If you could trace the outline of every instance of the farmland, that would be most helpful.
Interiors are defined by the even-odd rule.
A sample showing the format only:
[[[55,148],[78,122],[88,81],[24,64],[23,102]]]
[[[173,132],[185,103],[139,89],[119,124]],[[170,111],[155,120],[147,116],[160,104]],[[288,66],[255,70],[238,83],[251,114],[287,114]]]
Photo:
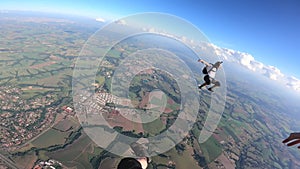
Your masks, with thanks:
[[[135,64],[147,65],[147,59],[155,56],[144,52],[143,59],[130,62],[125,62],[123,66],[130,71],[124,71],[121,77],[134,77],[129,79],[128,97],[122,97],[120,88],[125,86],[124,79],[115,82],[115,88],[112,88],[113,77],[122,60],[131,53],[139,51],[138,47],[144,47],[148,44],[138,39],[132,39],[117,45],[108,52],[97,71],[93,83],[87,79],[88,69],[83,69],[93,64],[88,60],[84,60],[81,66],[83,88],[93,87],[94,92],[92,96],[98,101],[88,106],[95,111],[85,116],[89,121],[79,120],[77,114],[85,111],[76,112],[74,108],[72,90],[73,71],[79,54],[85,42],[101,25],[91,21],[87,21],[82,24],[80,20],[49,18],[20,18],[0,15],[0,24],[1,28],[0,37],[0,52],[1,56],[0,65],[0,107],[1,151],[20,167],[31,168],[39,162],[54,159],[62,163],[62,166],[70,168],[94,168],[110,166],[115,166],[115,162],[122,158],[108,152],[97,145],[87,134],[84,127],[99,126],[101,132],[110,128],[122,134],[140,138],[145,138],[158,135],[173,125],[180,112],[182,99],[178,84],[172,75],[166,71],[149,67],[141,72]],[[294,119],[287,116],[286,111],[293,111],[274,98],[281,98],[275,93],[266,91],[262,89],[266,84],[260,84],[261,88],[253,88],[252,83],[254,78],[250,79],[247,74],[235,77],[240,71],[228,73],[227,92],[225,109],[217,128],[206,142],[199,144],[198,140],[208,113],[212,94],[205,90],[199,91],[199,107],[197,119],[191,131],[186,134],[182,141],[169,151],[153,157],[149,168],[156,169],[177,168],[175,169],[198,168],[288,168],[292,166],[299,168],[299,152],[292,149],[288,149],[280,143],[287,133],[292,132],[291,123],[297,128],[298,122]],[[146,113],[151,117],[157,117],[151,121],[146,123],[131,122],[134,118],[143,122],[141,115],[132,113],[136,109]],[[104,123],[97,123],[100,114],[111,125],[103,127]],[[195,78],[199,84],[203,82],[201,75],[196,71]],[[179,66],[170,59],[167,63],[172,66]],[[163,144],[167,145],[173,141],[169,138]],[[180,77],[187,77],[186,72],[182,71]],[[165,63],[165,60],[158,58],[158,63]],[[122,148],[125,143],[121,142],[117,146]],[[106,46],[105,38],[100,42]],[[233,69],[225,67],[227,72]],[[244,81],[236,77],[245,77]]]

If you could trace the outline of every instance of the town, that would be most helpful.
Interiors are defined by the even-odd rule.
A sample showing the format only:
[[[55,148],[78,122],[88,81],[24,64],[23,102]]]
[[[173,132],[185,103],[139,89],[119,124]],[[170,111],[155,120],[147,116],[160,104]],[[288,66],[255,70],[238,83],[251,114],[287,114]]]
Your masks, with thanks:
[[[44,131],[50,128],[57,114],[61,109],[55,105],[53,105],[56,101],[54,94],[49,94],[42,96],[30,99],[22,99],[21,95],[25,89],[9,86],[0,86],[0,100],[1,98],[0,107],[1,114],[0,117],[0,134],[1,148],[12,151],[18,146],[23,144],[37,136]],[[68,109],[65,110],[68,111]]]

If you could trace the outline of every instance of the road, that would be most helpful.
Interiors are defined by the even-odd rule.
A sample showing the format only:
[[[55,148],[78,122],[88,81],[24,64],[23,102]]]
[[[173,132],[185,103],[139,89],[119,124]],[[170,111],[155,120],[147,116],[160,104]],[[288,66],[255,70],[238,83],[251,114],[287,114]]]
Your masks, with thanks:
[[[6,157],[4,155],[0,154],[0,159],[10,168],[14,169],[18,169],[18,168],[15,163]]]

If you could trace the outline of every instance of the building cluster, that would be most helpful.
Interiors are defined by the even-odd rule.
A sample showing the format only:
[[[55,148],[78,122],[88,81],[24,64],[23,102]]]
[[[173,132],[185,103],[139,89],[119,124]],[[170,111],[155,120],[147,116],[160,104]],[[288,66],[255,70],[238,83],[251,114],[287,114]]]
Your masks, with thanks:
[[[36,136],[49,127],[54,120],[57,109],[56,107],[52,107],[51,105],[55,100],[52,95],[48,94],[47,95],[34,98],[30,99],[22,99],[22,89],[8,86],[9,87],[1,86],[0,89],[0,142],[1,148],[10,148],[22,144]]]
[[[46,161],[40,161],[32,168],[35,169],[51,169],[62,168],[62,164],[59,162],[55,160],[51,159],[50,159]]]
[[[98,104],[102,106],[104,106],[107,104],[105,103],[110,103],[119,104],[119,99],[113,95],[109,93],[103,92],[98,92],[96,95],[96,99]]]

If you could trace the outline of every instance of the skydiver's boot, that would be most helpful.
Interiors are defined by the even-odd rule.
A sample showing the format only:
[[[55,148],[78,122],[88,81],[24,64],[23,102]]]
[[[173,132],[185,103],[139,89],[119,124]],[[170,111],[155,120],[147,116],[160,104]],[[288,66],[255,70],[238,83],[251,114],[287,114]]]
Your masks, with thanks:
[[[209,91],[214,92],[213,88],[220,86],[220,84],[218,83],[212,86],[213,87],[208,88]]]
[[[203,85],[198,85],[198,88],[201,89],[202,89],[202,87],[206,86],[206,83],[201,84]]]

